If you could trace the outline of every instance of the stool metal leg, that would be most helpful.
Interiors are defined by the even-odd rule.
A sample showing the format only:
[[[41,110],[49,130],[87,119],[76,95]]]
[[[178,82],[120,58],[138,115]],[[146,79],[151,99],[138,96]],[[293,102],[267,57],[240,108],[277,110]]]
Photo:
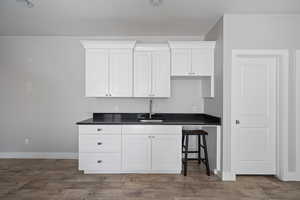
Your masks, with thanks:
[[[183,133],[182,138],[182,150],[184,150],[184,141],[185,135]]]
[[[189,139],[189,135],[185,135],[185,154],[184,169],[184,176],[187,176],[187,169],[188,155],[188,149]]]
[[[207,146],[206,139],[205,135],[202,135],[203,144],[204,148],[205,159],[206,171],[208,176],[210,176],[210,172],[209,163],[208,157]]]
[[[201,164],[201,136],[200,135],[196,136],[198,137],[198,164]]]

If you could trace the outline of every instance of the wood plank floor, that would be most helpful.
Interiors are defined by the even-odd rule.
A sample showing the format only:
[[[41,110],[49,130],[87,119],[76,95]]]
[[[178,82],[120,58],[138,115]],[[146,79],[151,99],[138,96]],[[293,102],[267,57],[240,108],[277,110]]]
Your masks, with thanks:
[[[209,200],[226,199],[230,200],[271,199],[276,199],[280,200],[285,199],[300,199],[300,182],[281,182],[271,176],[239,176],[236,182],[222,182],[215,176],[209,177],[205,175],[205,170],[200,168],[194,161],[190,162],[190,167],[187,178],[181,175],[139,175],[135,174],[113,175],[85,175],[81,172],[77,170],[77,160],[65,160],[21,159],[0,159],[0,200],[52,200],[56,199],[63,200],[79,199],[92,200],[145,200],[149,199],[154,200]]]

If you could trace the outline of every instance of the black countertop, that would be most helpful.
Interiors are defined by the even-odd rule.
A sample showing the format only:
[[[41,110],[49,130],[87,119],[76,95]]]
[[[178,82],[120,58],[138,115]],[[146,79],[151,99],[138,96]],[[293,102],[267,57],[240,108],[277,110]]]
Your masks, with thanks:
[[[140,122],[141,119],[146,119],[150,116],[146,113],[94,113],[92,118],[81,121],[76,123],[78,125],[92,125],[119,124],[123,124],[127,125],[131,124],[150,125],[221,125],[221,118],[205,114],[183,113],[157,113],[152,116],[153,119],[162,119],[164,122],[150,122],[146,123],[144,122]]]

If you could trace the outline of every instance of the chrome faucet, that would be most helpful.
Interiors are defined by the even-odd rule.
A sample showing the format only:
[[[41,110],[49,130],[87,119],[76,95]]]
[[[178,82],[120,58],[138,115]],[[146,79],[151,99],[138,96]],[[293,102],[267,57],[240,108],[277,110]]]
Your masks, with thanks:
[[[153,102],[153,101],[151,98],[149,101],[149,119],[152,119],[153,112],[152,111],[153,107],[152,109],[153,104],[152,106]]]

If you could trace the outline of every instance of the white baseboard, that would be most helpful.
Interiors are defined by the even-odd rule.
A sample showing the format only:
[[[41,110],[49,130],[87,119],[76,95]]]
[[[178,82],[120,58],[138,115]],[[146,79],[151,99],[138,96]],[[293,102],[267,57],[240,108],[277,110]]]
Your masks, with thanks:
[[[223,172],[220,174],[222,178],[222,181],[236,181],[236,174],[235,174],[231,172]]]
[[[285,175],[287,176],[282,177],[281,180],[284,181],[300,181],[300,175],[295,172],[290,172]]]
[[[5,158],[24,159],[78,159],[78,153],[64,152],[0,152],[0,158],[4,159]]]

